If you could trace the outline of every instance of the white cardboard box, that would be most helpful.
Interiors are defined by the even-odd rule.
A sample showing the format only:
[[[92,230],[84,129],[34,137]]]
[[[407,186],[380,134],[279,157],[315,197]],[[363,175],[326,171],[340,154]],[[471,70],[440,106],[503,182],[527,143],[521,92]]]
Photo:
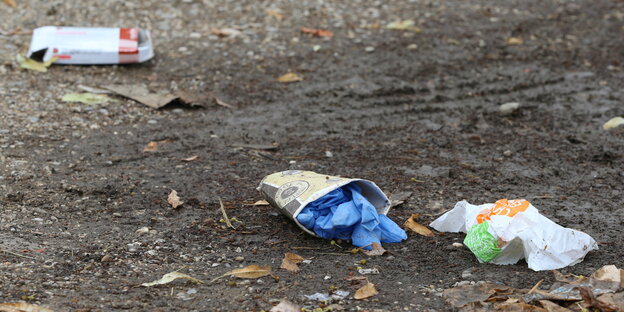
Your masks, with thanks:
[[[43,26],[34,30],[28,54],[30,58],[41,61],[46,61],[54,56],[58,58],[54,63],[63,64],[120,64],[145,62],[154,56],[153,47],[150,32],[139,28],[96,28]]]

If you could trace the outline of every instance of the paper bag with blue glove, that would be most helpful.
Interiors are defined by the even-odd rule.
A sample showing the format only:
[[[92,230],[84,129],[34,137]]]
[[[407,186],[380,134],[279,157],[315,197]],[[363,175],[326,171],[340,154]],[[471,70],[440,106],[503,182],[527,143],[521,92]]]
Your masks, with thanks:
[[[351,240],[354,245],[370,250],[372,243],[390,243],[399,242],[407,238],[406,232],[386,216],[391,204],[387,197],[373,182],[365,180],[344,178],[324,175],[308,171],[291,170],[272,174],[264,178],[260,184],[259,189],[269,203],[291,219],[305,231],[310,234],[327,239],[338,239]]]

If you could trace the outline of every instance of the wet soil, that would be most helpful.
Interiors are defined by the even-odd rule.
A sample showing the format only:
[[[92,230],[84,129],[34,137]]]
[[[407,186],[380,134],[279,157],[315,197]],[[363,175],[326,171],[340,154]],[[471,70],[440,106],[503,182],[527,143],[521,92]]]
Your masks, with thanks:
[[[376,3],[323,3],[275,4],[244,2],[211,4],[194,1],[159,3],[147,1],[118,10],[96,1],[93,6],[51,2],[42,10],[33,2],[23,1],[24,16],[15,15],[4,22],[0,136],[0,249],[0,270],[0,301],[30,301],[62,311],[267,311],[283,297],[312,310],[325,305],[302,296],[339,288],[352,294],[334,302],[347,310],[419,311],[448,309],[440,292],[460,281],[495,281],[515,287],[530,287],[543,278],[544,290],[553,283],[552,272],[532,272],[524,262],[507,266],[480,264],[468,249],[452,246],[463,239],[463,234],[438,233],[433,237],[411,235],[404,243],[384,245],[389,253],[379,258],[350,253],[349,241],[335,244],[307,235],[268,206],[249,205],[262,198],[255,188],[265,175],[281,170],[302,169],[375,181],[386,193],[412,192],[412,196],[388,214],[400,225],[414,212],[425,215],[420,220],[427,223],[462,199],[481,204],[504,198],[527,198],[545,215],[561,225],[587,232],[599,242],[601,248],[562,272],[587,275],[605,264],[622,265],[624,205],[622,194],[624,131],[604,131],[601,124],[622,113],[624,5],[621,1],[528,1],[501,3],[497,1],[423,1]],[[127,66],[54,66],[45,74],[22,71],[11,59],[18,49],[27,44],[29,36],[8,33],[15,28],[29,29],[48,24],[91,25],[89,18],[111,27],[110,14],[117,14],[119,21],[153,28],[158,56],[146,64]],[[96,107],[60,101],[61,94],[78,91],[77,85],[99,86],[112,83],[144,83],[152,89],[213,95],[237,108],[227,109],[207,100],[205,108],[168,107],[157,111],[125,99]],[[357,273],[357,267],[377,268],[381,274],[368,275],[380,294],[358,302],[346,277]],[[254,264],[272,266],[278,279],[268,277],[248,281],[226,278],[212,283],[208,281],[234,268]],[[182,281],[151,288],[138,286],[177,269],[207,282],[197,285]],[[285,252],[294,252],[312,261],[294,275],[278,268]],[[385,24],[399,18],[415,20],[422,33],[382,29]],[[229,27],[241,24],[242,38],[220,38],[210,35],[210,27]],[[328,40],[299,34],[299,26],[330,28],[336,35]],[[274,79],[290,70],[301,74],[304,81],[281,85]],[[176,210],[167,205],[167,195],[175,189],[185,204]],[[229,216],[237,219],[234,230],[221,223],[220,198]],[[498,105],[511,101],[522,105],[510,115],[500,115]],[[142,152],[147,142],[169,140],[155,152]],[[277,150],[259,150],[242,145],[279,143]],[[282,9],[282,22],[264,12],[270,7]],[[523,38],[520,45],[507,45],[508,37]]]

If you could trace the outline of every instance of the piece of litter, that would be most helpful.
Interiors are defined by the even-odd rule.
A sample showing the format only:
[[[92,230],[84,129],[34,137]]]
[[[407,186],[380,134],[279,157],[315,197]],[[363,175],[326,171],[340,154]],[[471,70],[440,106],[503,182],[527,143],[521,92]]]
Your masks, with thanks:
[[[598,248],[596,241],[585,233],[560,226],[539,213],[537,209],[526,200],[522,199],[512,200],[502,199],[493,204],[472,205],[465,201],[458,202],[453,209],[432,222],[430,226],[441,232],[462,232],[467,233],[464,243],[475,255],[480,262],[487,262],[504,265],[513,264],[525,257],[530,268],[536,271],[558,269],[581,262],[587,253]]]
[[[500,114],[504,116],[509,115],[510,115],[514,112],[520,107],[520,103],[514,102],[508,102],[510,103],[505,103],[499,106],[498,110]]]
[[[176,272],[171,272],[166,274],[160,279],[152,282],[146,283],[141,284],[141,286],[148,287],[159,285],[167,284],[177,279],[185,279],[189,280],[194,283],[199,284],[204,283],[200,280],[192,277],[186,274],[175,271]]]
[[[620,117],[615,117],[611,119],[604,124],[603,127],[604,130],[608,130],[624,125],[624,118]]]
[[[61,64],[123,64],[144,62],[152,58],[154,54],[150,32],[146,30],[135,28],[112,28],[90,27],[71,27],[45,26],[34,29],[27,57],[41,61],[48,61],[53,58],[58,58],[54,63]]]
[[[277,209],[291,218],[303,229],[310,234],[327,239],[337,239],[352,240],[353,245],[368,250],[374,249],[367,255],[379,255],[386,251],[381,247],[381,243],[388,243],[399,242],[407,238],[406,232],[385,215],[390,208],[390,201],[383,192],[372,182],[359,179],[350,179],[324,175],[308,171],[290,170],[272,174],[264,178],[261,183],[259,189],[267,200]]]
[[[376,268],[367,268],[363,269],[359,269],[358,272],[359,273],[365,275],[375,274],[379,274],[380,273],[378,269]]]
[[[70,93],[66,94],[62,97],[62,101],[67,102],[78,102],[89,105],[102,104],[107,102],[111,99],[105,95],[101,94],[83,93]]]
[[[134,232],[141,234],[149,233],[150,230],[149,227],[143,227],[139,229]]]

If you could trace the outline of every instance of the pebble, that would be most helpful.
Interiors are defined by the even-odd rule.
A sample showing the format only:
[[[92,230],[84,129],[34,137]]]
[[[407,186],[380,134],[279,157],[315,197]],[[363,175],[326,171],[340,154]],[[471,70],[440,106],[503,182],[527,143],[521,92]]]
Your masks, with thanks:
[[[370,53],[375,51],[375,48],[370,46],[365,48],[365,52],[366,52]]]
[[[100,261],[103,262],[112,262],[113,260],[113,258],[109,255],[104,255],[101,259]]]
[[[149,124],[157,124],[158,123],[157,120],[155,120],[151,119],[146,122]]]
[[[463,246],[463,244],[461,243],[455,242],[451,245],[454,247],[458,248],[462,248]]]

